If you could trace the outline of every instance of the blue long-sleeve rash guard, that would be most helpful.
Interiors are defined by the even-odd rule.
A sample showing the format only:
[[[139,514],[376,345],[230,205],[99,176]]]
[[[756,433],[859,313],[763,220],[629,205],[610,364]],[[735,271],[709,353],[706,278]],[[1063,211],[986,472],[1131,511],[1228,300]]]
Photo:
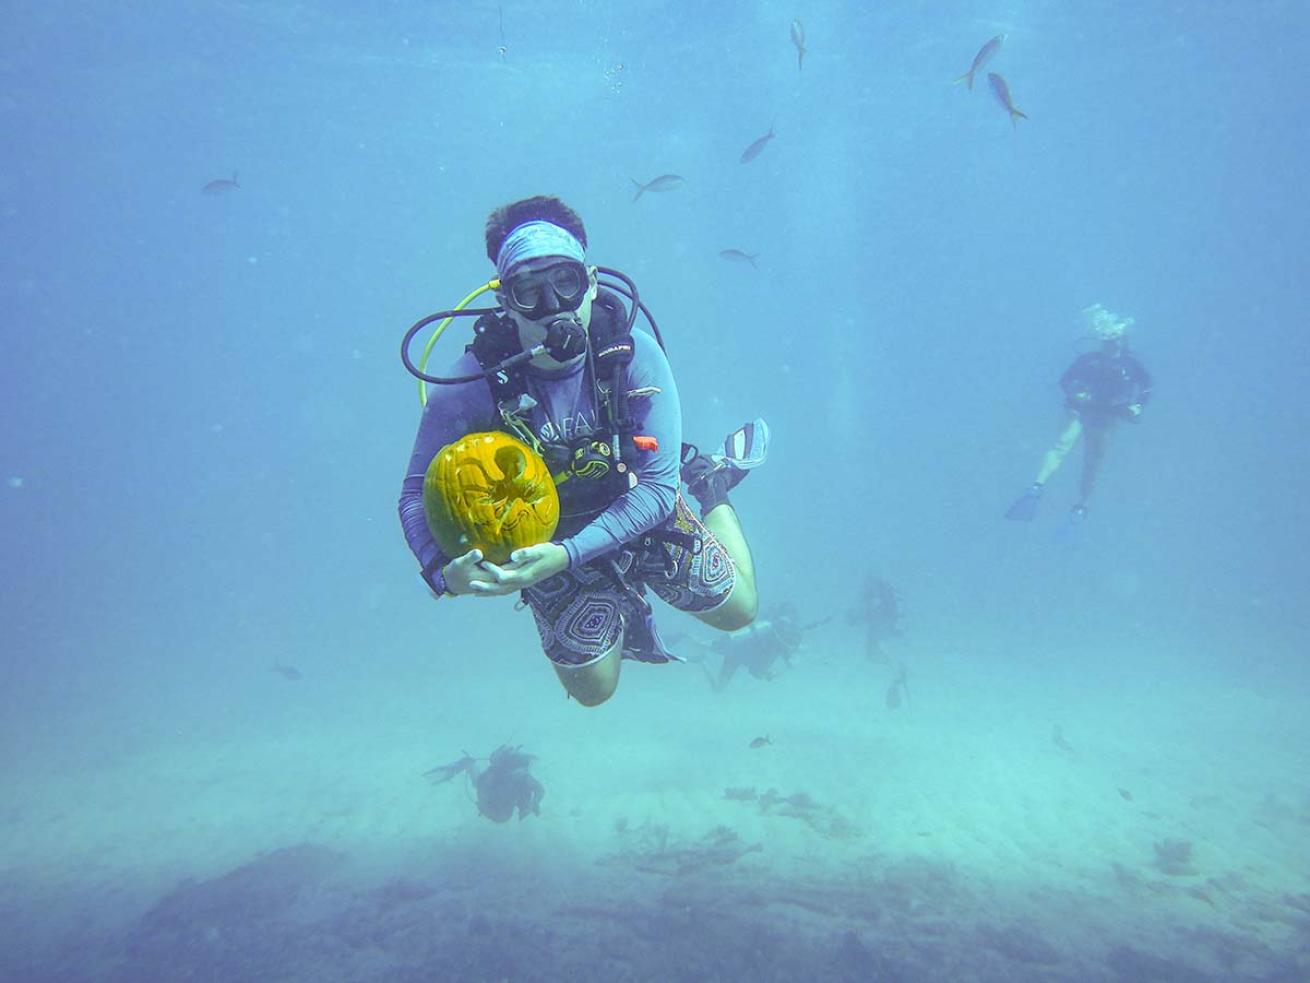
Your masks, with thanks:
[[[637,461],[626,461],[636,471],[637,483],[576,534],[560,541],[574,567],[617,549],[665,520],[674,509],[678,486],[681,440],[681,410],[676,386],[664,352],[650,335],[634,330],[634,356],[625,371],[630,413],[635,421],[634,433],[654,437],[659,445],[655,451],[637,451]],[[399,502],[400,519],[409,546],[424,570],[441,569],[452,558],[445,556],[427,528],[423,505],[423,484],[427,466],[440,448],[470,433],[504,428],[487,383],[481,379],[461,385],[430,386]],[[528,392],[538,403],[527,416],[527,423],[543,442],[567,441],[599,428],[598,409],[593,387],[588,384],[582,359],[574,365],[551,373],[528,366]],[[448,371],[451,376],[470,375],[481,371],[473,355],[467,353]],[[568,511],[566,504],[570,483],[561,486],[562,511]]]

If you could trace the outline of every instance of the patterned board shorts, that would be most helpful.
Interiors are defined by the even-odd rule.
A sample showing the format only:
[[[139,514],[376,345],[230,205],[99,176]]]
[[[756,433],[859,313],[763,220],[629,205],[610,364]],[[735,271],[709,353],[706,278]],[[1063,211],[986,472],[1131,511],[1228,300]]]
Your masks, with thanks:
[[[735,566],[728,553],[679,495],[670,518],[615,554],[605,555],[579,568],[567,570],[525,590],[522,595],[533,612],[543,648],[552,661],[567,665],[583,665],[610,650],[618,639],[623,637],[623,657],[659,664],[677,658],[666,650],[656,631],[646,593],[647,587],[671,606],[691,614],[715,609],[727,600],[736,582]]]

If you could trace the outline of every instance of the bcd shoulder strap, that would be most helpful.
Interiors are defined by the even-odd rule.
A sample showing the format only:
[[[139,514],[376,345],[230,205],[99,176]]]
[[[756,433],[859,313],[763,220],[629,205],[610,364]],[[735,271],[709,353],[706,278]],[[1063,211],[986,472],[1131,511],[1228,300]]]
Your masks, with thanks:
[[[627,312],[617,296],[607,291],[601,291],[594,302],[589,332],[590,347],[595,367],[595,377],[606,429],[615,434],[627,434],[633,423],[628,415],[625,370],[633,359],[635,348],[631,333],[626,329]]]

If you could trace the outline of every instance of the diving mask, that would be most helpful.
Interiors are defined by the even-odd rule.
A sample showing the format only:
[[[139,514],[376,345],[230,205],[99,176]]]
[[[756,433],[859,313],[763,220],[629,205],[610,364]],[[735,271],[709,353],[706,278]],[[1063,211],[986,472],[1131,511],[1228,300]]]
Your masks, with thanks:
[[[501,294],[507,306],[531,320],[537,320],[564,312],[577,311],[590,286],[590,279],[585,266],[574,260],[562,259],[547,266],[514,273],[501,281]]]

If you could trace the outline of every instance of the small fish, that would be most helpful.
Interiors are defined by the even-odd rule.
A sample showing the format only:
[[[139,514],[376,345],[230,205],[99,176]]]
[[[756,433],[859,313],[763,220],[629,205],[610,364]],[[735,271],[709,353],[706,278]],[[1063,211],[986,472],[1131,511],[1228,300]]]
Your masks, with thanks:
[[[905,665],[900,664],[896,675],[890,683],[885,696],[886,707],[891,710],[898,709],[903,701],[908,701],[907,671]]]
[[[975,56],[968,71],[954,80],[956,84],[962,81],[967,82],[968,89],[972,90],[975,73],[984,67],[995,55],[1005,40],[1006,34],[999,34],[986,42],[979,50]]]
[[[304,676],[295,666],[277,663],[272,666],[270,671],[277,673],[287,680],[292,681],[300,680]]]
[[[637,189],[633,199],[634,202],[639,199],[644,192],[665,192],[670,191],[682,185],[685,179],[681,176],[674,174],[664,174],[653,179],[644,185],[635,179],[630,179]]]
[[[1133,796],[1129,790],[1119,787],[1117,790],[1122,799],[1129,802],[1133,801]]]
[[[742,153],[740,157],[740,163],[748,163],[757,157],[765,147],[775,136],[774,126],[772,122],[768,133],[758,138],[749,145]]]
[[[988,78],[992,89],[997,99],[1010,116],[1012,124],[1017,128],[1017,119],[1022,118],[1027,120],[1028,116],[1014,105],[1007,82],[1003,77],[995,73],[989,73]]]
[[[800,18],[795,18],[791,24],[790,29],[790,34],[791,40],[797,50],[798,64],[798,71],[802,70],[803,66],[803,58],[807,51],[805,44],[805,32],[803,24]]]
[[[752,740],[748,746],[752,749],[758,749],[772,744],[770,737],[766,735],[767,736],[758,737]]]
[[[719,256],[725,259],[736,262],[747,262],[754,267],[759,254],[748,254],[743,251],[733,248],[721,250]]]
[[[203,186],[202,193],[210,195],[222,195],[240,189],[241,187],[238,182],[238,176],[235,171],[231,179],[218,179],[212,180]]]

